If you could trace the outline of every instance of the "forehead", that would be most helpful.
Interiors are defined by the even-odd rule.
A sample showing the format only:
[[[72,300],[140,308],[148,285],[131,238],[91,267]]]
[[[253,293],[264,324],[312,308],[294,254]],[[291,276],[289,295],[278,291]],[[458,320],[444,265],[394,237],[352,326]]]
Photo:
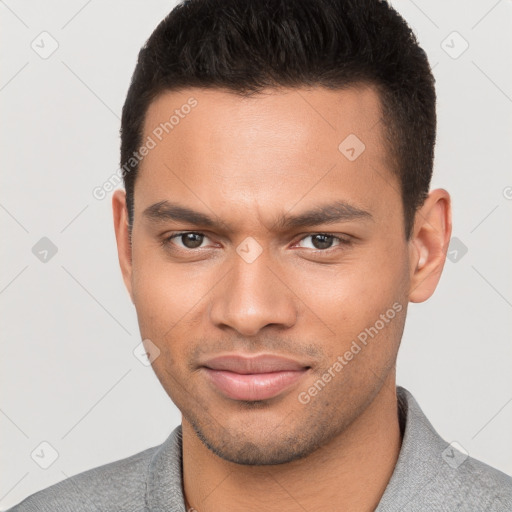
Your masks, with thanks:
[[[145,118],[143,134],[169,139],[187,143],[187,147],[195,142],[202,148],[222,148],[228,144],[231,149],[235,146],[243,150],[262,146],[273,147],[283,147],[296,151],[301,147],[305,149],[322,141],[337,148],[336,142],[351,134],[357,135],[368,145],[380,144],[381,125],[381,107],[380,98],[375,88],[368,85],[360,85],[341,90],[330,90],[322,87],[284,89],[268,89],[248,97],[221,89],[203,89],[195,88],[161,93],[149,106]]]
[[[234,203],[249,206],[272,204],[287,209],[299,200],[306,206],[313,206],[317,197],[347,200],[368,210],[389,199],[386,195],[398,196],[396,179],[389,166],[386,146],[383,142],[383,127],[380,98],[375,89],[369,86],[360,86],[339,90],[331,90],[320,87],[307,89],[269,89],[248,98],[224,90],[192,88],[162,93],[150,104],[145,118],[143,141],[151,141],[154,146],[141,161],[135,187],[144,195],[140,209],[158,201],[178,198],[184,194],[196,203],[198,198],[209,204]]]

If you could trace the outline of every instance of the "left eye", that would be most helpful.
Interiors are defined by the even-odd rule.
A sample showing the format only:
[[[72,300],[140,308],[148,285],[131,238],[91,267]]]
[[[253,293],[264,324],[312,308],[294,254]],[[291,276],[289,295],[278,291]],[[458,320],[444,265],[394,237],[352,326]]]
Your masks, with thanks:
[[[333,242],[336,241],[338,242],[336,246],[346,242],[342,239],[333,235],[329,234],[318,233],[318,234],[307,235],[299,241],[301,242],[311,237],[313,247],[310,248],[320,250],[325,250],[329,249],[333,247]]]

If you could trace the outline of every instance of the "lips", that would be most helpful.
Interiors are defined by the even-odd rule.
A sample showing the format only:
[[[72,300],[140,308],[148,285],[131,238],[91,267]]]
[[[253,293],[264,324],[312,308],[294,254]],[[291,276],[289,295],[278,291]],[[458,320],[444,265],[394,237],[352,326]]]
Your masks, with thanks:
[[[208,360],[202,365],[214,370],[224,370],[241,374],[250,374],[267,373],[285,371],[299,371],[309,367],[294,360],[280,356],[270,355],[265,354],[249,357],[237,354],[229,355],[219,356]]]
[[[202,368],[207,378],[214,388],[225,396],[235,400],[245,400],[253,401],[269,399],[283,393],[293,387],[308,371],[310,367],[298,361],[285,357],[265,354],[249,357],[238,354],[232,354],[215,357],[202,363]]]

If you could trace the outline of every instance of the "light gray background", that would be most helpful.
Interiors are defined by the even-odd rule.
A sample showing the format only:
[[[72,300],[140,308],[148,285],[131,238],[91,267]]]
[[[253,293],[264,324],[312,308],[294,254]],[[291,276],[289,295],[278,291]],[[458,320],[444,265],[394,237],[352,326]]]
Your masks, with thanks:
[[[118,169],[120,114],[138,51],[154,28],[176,3],[164,1],[1,1],[1,155],[0,222],[2,231],[0,293],[2,346],[0,420],[2,477],[0,483],[0,507],[3,511],[30,494],[74,474],[160,444],[182,419],[150,369],[142,364],[132,353],[140,340],[135,311],[122,282],[115,245],[110,197],[98,202],[91,193]],[[453,197],[454,234],[467,248],[466,254],[456,245],[435,295],[425,304],[411,304],[398,363],[398,383],[410,389],[440,434],[449,442],[457,441],[473,456],[512,475],[512,409],[511,364],[512,248],[509,223],[512,206],[511,146],[512,81],[510,72],[512,1],[402,1],[393,3],[415,30],[434,67],[438,97],[438,138],[433,188],[446,187]],[[43,264],[31,250],[42,237],[48,237],[58,248],[57,254]],[[46,440],[60,455],[48,469],[42,469],[31,457],[31,452],[51,454],[51,450],[39,447]],[[41,32],[48,31],[60,47],[45,60],[31,48],[32,41],[49,50],[49,40],[41,44]],[[470,47],[456,59],[464,44],[457,31]]]

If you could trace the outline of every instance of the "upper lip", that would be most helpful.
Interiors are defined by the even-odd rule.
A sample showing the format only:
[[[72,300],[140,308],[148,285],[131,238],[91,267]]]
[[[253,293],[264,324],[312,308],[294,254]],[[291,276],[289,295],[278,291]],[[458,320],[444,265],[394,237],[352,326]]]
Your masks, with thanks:
[[[238,354],[233,354],[214,357],[205,361],[201,366],[216,370],[225,370],[241,374],[248,374],[269,373],[283,371],[297,371],[306,369],[310,367],[295,360],[281,356],[266,354],[262,354],[255,356],[245,356]]]

